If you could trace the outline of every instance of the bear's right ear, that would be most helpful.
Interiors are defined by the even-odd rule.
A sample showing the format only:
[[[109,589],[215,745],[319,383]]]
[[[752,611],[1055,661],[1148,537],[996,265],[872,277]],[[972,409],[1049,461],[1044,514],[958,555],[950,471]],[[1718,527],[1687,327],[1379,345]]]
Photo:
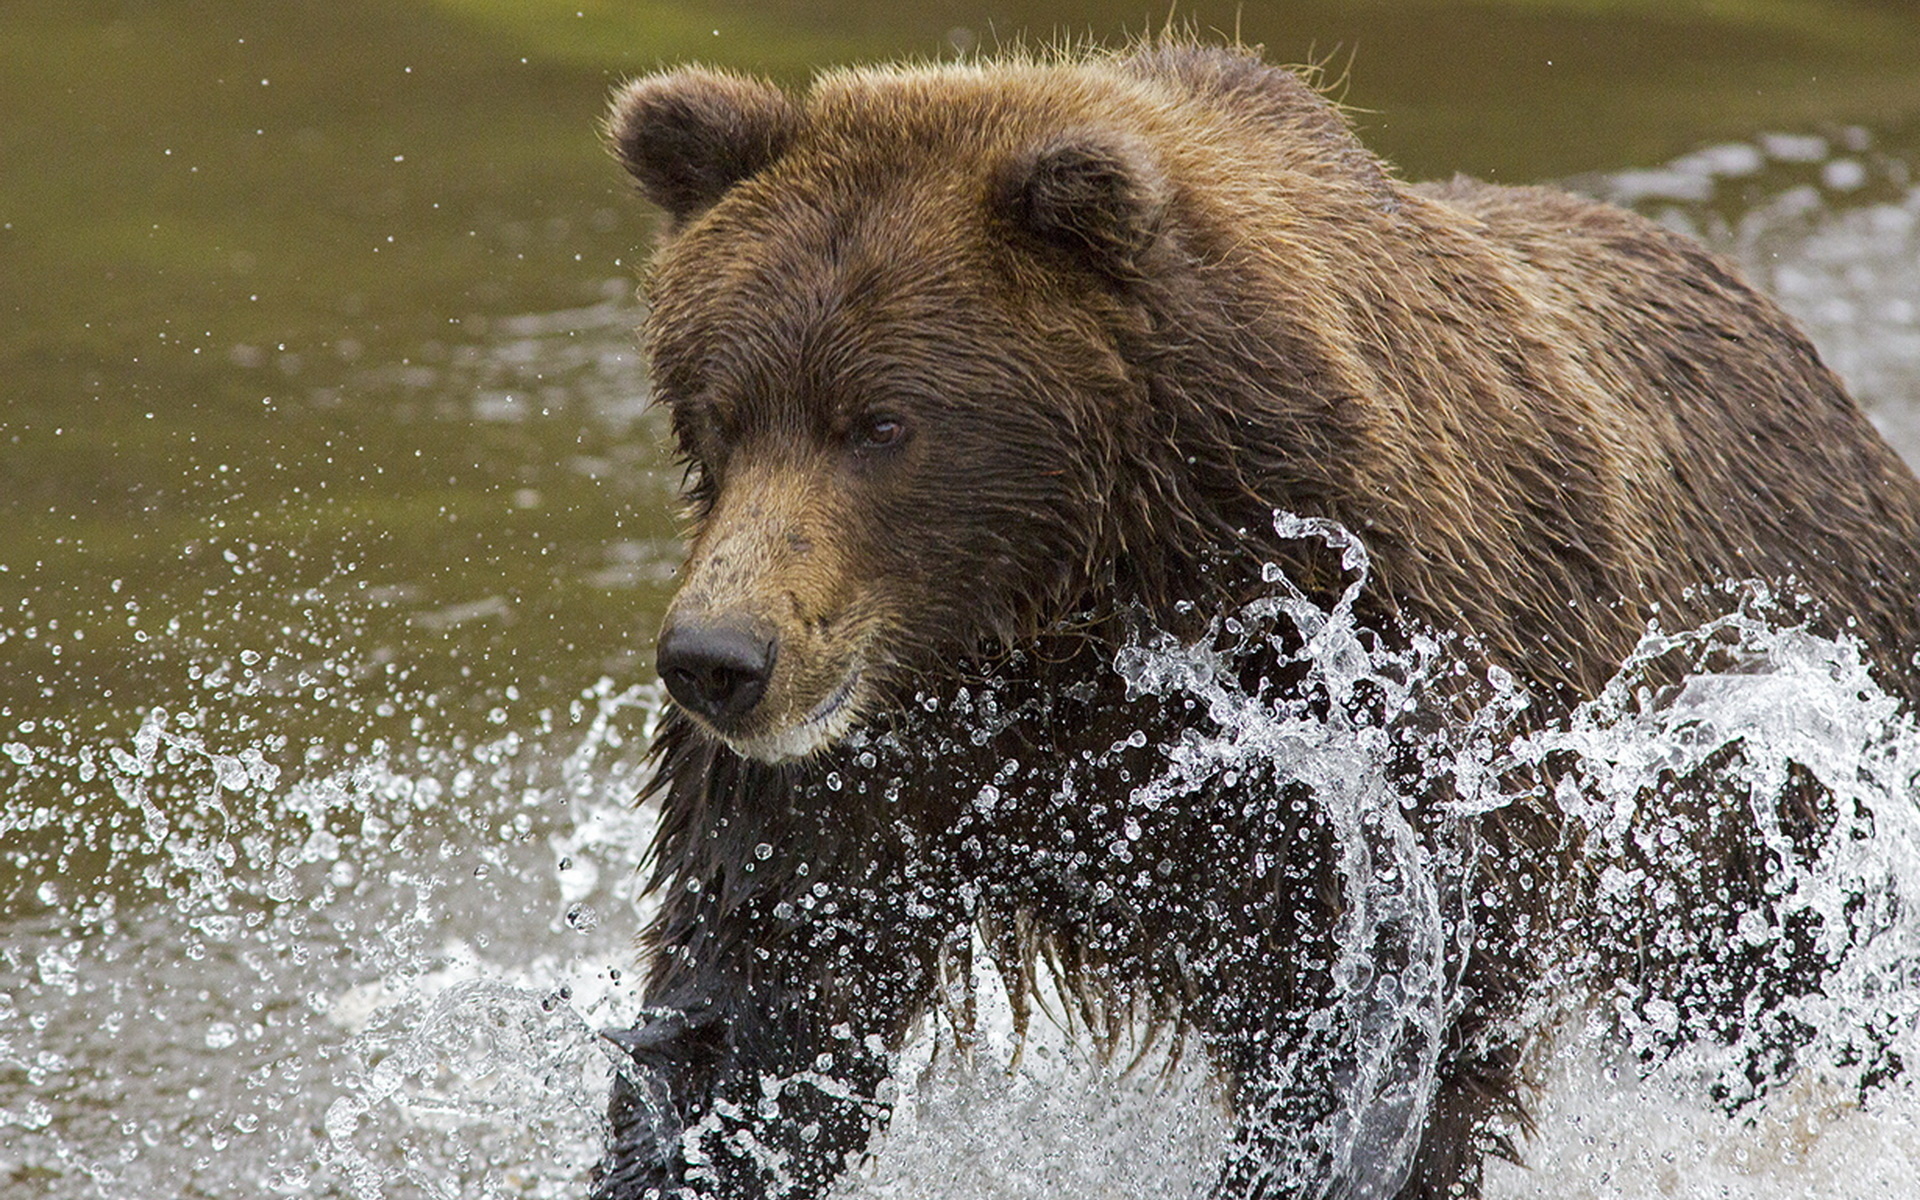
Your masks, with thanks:
[[[623,86],[614,96],[606,122],[606,134],[616,157],[640,184],[643,194],[680,224],[713,206],[728,189],[766,167],[787,148],[799,123],[799,114],[786,94],[770,84],[700,68],[688,68],[641,78]]]

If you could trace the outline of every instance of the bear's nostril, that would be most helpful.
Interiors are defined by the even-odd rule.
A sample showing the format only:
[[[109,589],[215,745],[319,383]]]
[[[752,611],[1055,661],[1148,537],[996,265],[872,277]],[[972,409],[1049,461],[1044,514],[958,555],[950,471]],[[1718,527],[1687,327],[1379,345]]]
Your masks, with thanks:
[[[730,624],[702,625],[674,625],[662,633],[658,649],[659,670],[670,694],[680,705],[712,721],[724,721],[742,716],[758,704],[772,672],[775,650],[774,639],[751,627]]]

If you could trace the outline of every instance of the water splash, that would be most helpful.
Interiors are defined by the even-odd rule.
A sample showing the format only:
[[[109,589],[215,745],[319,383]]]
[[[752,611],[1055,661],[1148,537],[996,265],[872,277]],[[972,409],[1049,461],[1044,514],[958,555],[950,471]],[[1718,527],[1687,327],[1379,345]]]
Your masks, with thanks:
[[[597,1154],[610,1060],[589,1027],[632,1020],[625,934],[644,920],[635,868],[649,819],[631,808],[658,695],[601,684],[579,697],[575,729],[557,748],[519,733],[463,749],[385,748],[339,769],[305,773],[274,767],[258,744],[229,749],[200,730],[208,721],[190,709],[149,711],[125,742],[93,740],[39,722],[19,736],[32,769],[11,783],[5,817],[14,913],[0,966],[0,1169],[13,1195],[124,1198],[177,1194],[568,1195]],[[589,907],[619,915],[612,935],[578,916]]]
[[[1228,644],[1207,637],[1190,647],[1166,635],[1120,651],[1115,665],[1133,693],[1197,699],[1223,734],[1188,738],[1168,754],[1166,771],[1136,791],[1133,802],[1150,809],[1193,795],[1221,776],[1247,776],[1278,764],[1282,783],[1305,783],[1330,820],[1340,860],[1335,873],[1345,892],[1332,966],[1336,1010],[1312,1014],[1307,1022],[1354,1052],[1336,1063],[1340,1106],[1329,1127],[1292,1135],[1307,1140],[1285,1156],[1336,1176],[1370,1178],[1385,1197],[1395,1194],[1410,1169],[1435,1089],[1447,1028],[1459,1009],[1465,911],[1457,883],[1463,872],[1458,831],[1416,829],[1391,773],[1394,754],[1387,715],[1411,710],[1441,653],[1436,640],[1418,637],[1405,653],[1371,648],[1354,615],[1354,605],[1371,580],[1371,563],[1362,542],[1339,525],[1282,513],[1274,521],[1281,539],[1317,539],[1339,552],[1346,583],[1331,608],[1322,610],[1275,566],[1263,573],[1275,591],[1221,624]],[[1277,699],[1244,690],[1232,666],[1258,647],[1306,668],[1299,685]],[[1304,1055],[1287,1067],[1290,1072],[1324,1072],[1330,1063]],[[1353,1170],[1361,1164],[1401,1164],[1397,1171]]]
[[[1735,935],[1756,949],[1781,946],[1792,929],[1813,931],[1812,952],[1833,967],[1820,988],[1784,998],[1771,1026],[1750,1020],[1742,1039],[1704,1037],[1674,1051],[1671,1040],[1683,1014],[1671,1000],[1616,995],[1570,1017],[1543,1059],[1546,1081],[1528,1171],[1501,1167],[1490,1176],[1492,1196],[1863,1197],[1900,1193],[1920,1163],[1920,1090],[1910,1076],[1887,1082],[1885,1064],[1920,1062],[1920,737],[1912,716],[1874,683],[1855,645],[1768,623],[1763,589],[1746,608],[1701,628],[1671,634],[1652,629],[1605,694],[1581,709],[1567,727],[1536,735],[1513,748],[1522,760],[1571,753],[1581,762],[1586,788],[1561,791],[1569,812],[1588,827],[1601,879],[1595,923],[1651,920],[1650,936],[1701,936],[1687,925],[1698,918],[1644,864],[1687,877],[1697,869],[1665,844],[1669,815],[1647,808],[1660,779],[1738,756],[1722,792],[1727,804],[1746,805],[1769,850],[1786,863],[1759,906],[1743,915]],[[1833,799],[1834,824],[1810,857],[1796,851],[1774,803],[1797,771],[1812,774]],[[1805,1039],[1784,1077],[1755,1082],[1753,1064],[1778,1058],[1769,1036],[1787,1022]],[[1680,684],[1659,690],[1641,685],[1651,665],[1677,656],[1693,667]]]

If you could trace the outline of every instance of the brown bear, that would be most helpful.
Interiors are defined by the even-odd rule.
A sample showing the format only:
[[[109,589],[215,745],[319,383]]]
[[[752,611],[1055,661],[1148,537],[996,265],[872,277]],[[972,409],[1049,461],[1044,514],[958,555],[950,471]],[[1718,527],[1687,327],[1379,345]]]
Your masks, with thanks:
[[[634,1060],[616,1084],[596,1196],[821,1196],[886,1114],[891,1056],[982,945],[1016,982],[1017,1008],[1047,971],[1098,1037],[1142,1021],[1176,1029],[1213,1069],[1237,1120],[1215,1196],[1472,1197],[1487,1153],[1513,1153],[1540,981],[1572,978],[1551,947],[1593,939],[1592,861],[1543,761],[1498,803],[1456,804],[1448,737],[1503,694],[1512,733],[1548,727],[1607,685],[1650,622],[1683,629],[1739,604],[1723,581],[1771,581],[1792,621],[1857,640],[1888,692],[1920,698],[1920,487],[1781,312],[1701,247],[1634,215],[1549,189],[1401,182],[1308,82],[1241,49],[1160,42],[1119,51],[829,72],[802,94],[695,67],[620,88],[608,124],[614,152],[669,223],[647,281],[651,379],[684,458],[692,523],[688,562],[657,647],[672,704],[659,736],[646,1019],[612,1037]],[[1736,1037],[1772,1003],[1815,987],[1825,960],[1805,928],[1779,930],[1783,951],[1751,955],[1730,931],[1765,907],[1782,850],[1698,779],[1673,781],[1668,807],[1701,813],[1677,931],[1620,930],[1621,952],[1583,960],[1611,986],[1678,1006],[1673,1037]],[[1400,803],[1358,813],[1314,755],[1258,754],[1213,772],[1181,750],[1227,727],[1222,712],[1121,668],[1155,645],[1186,653],[1251,703],[1384,736]],[[1767,801],[1809,847],[1837,816],[1804,774]],[[1333,678],[1320,634],[1343,619],[1361,656],[1447,667]],[[1791,1061],[1790,1020],[1766,1044]]]

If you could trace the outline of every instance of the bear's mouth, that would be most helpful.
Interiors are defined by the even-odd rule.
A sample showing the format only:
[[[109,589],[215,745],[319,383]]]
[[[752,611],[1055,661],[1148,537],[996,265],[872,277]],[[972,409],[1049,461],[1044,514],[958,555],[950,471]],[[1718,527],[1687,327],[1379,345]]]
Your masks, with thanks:
[[[861,672],[854,668],[837,688],[818,705],[801,723],[800,728],[827,722],[848,705],[861,678]]]
[[[740,738],[726,738],[730,746],[743,756],[770,763],[776,763],[804,758],[832,744],[848,733],[858,719],[857,697],[865,674],[858,666],[850,669],[840,683],[799,722],[785,730]]]

